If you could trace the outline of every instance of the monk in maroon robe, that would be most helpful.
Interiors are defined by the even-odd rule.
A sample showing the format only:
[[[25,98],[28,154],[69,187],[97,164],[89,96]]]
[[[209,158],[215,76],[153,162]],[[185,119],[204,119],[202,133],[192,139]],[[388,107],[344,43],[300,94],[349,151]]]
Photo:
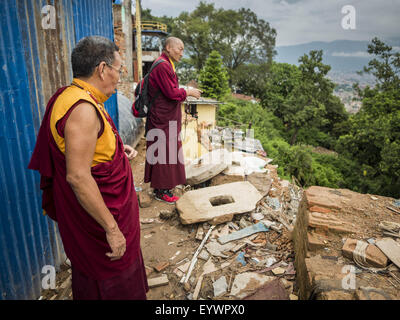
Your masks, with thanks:
[[[140,234],[139,211],[129,160],[136,154],[132,147],[123,144],[114,124],[103,104],[114,92],[118,83],[122,66],[118,48],[112,41],[102,37],[85,37],[77,44],[72,53],[72,65],[74,79],[71,85],[58,90],[49,101],[39,132],[36,145],[29,165],[29,169],[38,170],[41,176],[42,204],[45,213],[51,218],[57,221],[65,252],[71,262],[73,299],[83,300],[146,299],[148,285],[140,245]]]
[[[152,103],[150,111],[146,121],[146,134],[147,146],[144,183],[151,182],[151,187],[154,188],[155,199],[169,203],[175,203],[179,198],[173,195],[171,191],[175,186],[186,183],[184,161],[180,137],[181,127],[181,103],[189,96],[200,97],[200,90],[191,88],[187,89],[179,88],[179,83],[178,78],[175,72],[175,63],[180,61],[183,55],[184,45],[180,39],[173,37],[168,37],[165,42],[162,55],[155,61],[162,60],[162,63],[158,64],[152,71],[149,77],[149,98]]]

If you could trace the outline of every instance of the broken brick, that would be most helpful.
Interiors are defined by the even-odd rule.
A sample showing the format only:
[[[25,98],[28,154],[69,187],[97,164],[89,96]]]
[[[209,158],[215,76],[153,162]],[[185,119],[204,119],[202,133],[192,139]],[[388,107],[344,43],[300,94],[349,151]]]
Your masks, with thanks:
[[[317,238],[315,234],[308,232],[307,236],[308,238],[308,249],[311,251],[315,251],[321,248],[325,247],[325,245],[322,241]]]
[[[313,206],[309,208],[309,211],[313,212],[328,213],[332,213],[332,210],[331,210],[327,208],[317,206]]]
[[[309,188],[305,192],[308,204],[308,207],[316,206],[331,209],[337,210],[337,211],[342,209],[342,204],[343,198],[340,194],[339,190],[323,187],[313,186]]]
[[[163,262],[158,263],[155,267],[154,265],[154,267],[156,271],[160,272],[169,266],[169,262],[165,261]]]
[[[137,193],[138,199],[138,201],[141,208],[145,208],[150,207],[152,200],[149,195],[145,192],[139,192]]]
[[[372,267],[383,268],[384,266],[385,268],[388,263],[388,259],[380,249],[374,245],[370,244],[369,244],[366,249],[366,262]],[[348,258],[353,259],[353,253],[357,245],[357,239],[347,239],[342,249],[343,255],[344,256]]]
[[[321,229],[325,231],[330,231],[336,233],[353,233],[357,231],[354,225],[348,222],[339,219],[334,216],[322,213],[316,212],[309,212],[309,227],[315,228],[317,229]]]

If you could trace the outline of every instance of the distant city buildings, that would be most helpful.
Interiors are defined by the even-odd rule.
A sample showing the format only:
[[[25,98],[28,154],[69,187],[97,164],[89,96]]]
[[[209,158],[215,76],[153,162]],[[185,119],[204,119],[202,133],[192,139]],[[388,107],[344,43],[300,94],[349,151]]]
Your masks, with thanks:
[[[361,109],[362,104],[357,95],[353,87],[355,83],[359,84],[360,88],[364,88],[367,86],[373,87],[375,83],[374,77],[368,74],[359,74],[356,72],[352,72],[330,71],[327,77],[337,85],[333,93],[340,98],[345,107],[346,111],[352,114],[356,113]]]

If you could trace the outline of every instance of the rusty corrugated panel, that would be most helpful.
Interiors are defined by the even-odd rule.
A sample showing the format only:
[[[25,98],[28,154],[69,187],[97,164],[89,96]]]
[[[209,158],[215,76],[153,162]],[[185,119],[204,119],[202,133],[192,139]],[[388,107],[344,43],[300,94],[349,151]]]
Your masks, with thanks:
[[[70,83],[72,79],[72,72],[70,64],[70,55],[73,47],[79,38],[91,34],[98,34],[113,39],[112,13],[112,2],[108,0],[88,0],[84,1],[68,0],[48,1],[41,0],[2,1],[0,16],[0,117],[0,300],[9,299],[37,299],[41,291],[42,268],[46,265],[52,265],[58,269],[65,257],[56,224],[41,214],[41,203],[40,182],[38,173],[27,169],[28,162],[32,154],[41,120],[48,100],[57,89]],[[45,15],[41,12],[44,5],[53,5],[56,14],[55,28],[43,28],[42,23]],[[118,126],[118,115],[115,94],[106,106]]]
[[[41,291],[42,268],[46,265],[53,265],[57,270],[66,257],[64,253],[56,224],[41,214],[41,199],[39,175],[27,168],[47,101],[58,88],[69,84],[72,79],[72,71],[70,65],[70,55],[73,47],[79,38],[91,34],[98,34],[113,39],[112,15],[112,5],[110,0],[77,1],[73,0],[20,0],[16,1],[3,1],[0,16],[1,31],[0,36],[0,216],[0,300],[9,299],[37,299]],[[53,5],[56,14],[55,28],[42,28],[43,17],[42,8],[47,5]],[[106,106],[118,126],[118,117],[115,94]]]
[[[41,62],[38,58],[38,52],[44,48],[40,46],[37,38],[41,36],[38,32],[38,14],[34,6],[41,2],[21,1],[5,1],[0,14],[1,33],[0,40],[0,150],[1,154],[0,167],[0,235],[0,299],[33,299],[39,296],[41,288],[41,270],[44,265],[58,266],[62,256],[55,257],[54,252],[62,252],[61,248],[57,247],[57,240],[58,234],[53,224],[41,215],[41,202],[38,175],[26,168],[35,143],[36,135],[42,114],[44,101],[43,94],[42,77],[40,68]]]

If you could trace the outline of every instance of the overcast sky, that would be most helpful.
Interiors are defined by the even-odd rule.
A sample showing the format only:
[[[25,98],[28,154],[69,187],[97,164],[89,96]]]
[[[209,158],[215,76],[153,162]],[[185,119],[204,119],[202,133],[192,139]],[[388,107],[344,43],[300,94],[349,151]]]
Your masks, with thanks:
[[[216,8],[233,9],[238,9],[242,7],[248,8],[255,12],[259,17],[269,22],[272,27],[277,30],[276,46],[299,44],[314,41],[353,40],[370,40],[375,36],[385,39],[396,37],[400,39],[400,0],[217,0],[213,1],[207,0],[207,4],[213,2]],[[151,9],[152,14],[158,16],[177,16],[183,11],[192,12],[197,6],[200,0],[142,0],[142,7]],[[342,20],[347,14],[342,12],[342,8],[347,5],[352,5],[355,10],[355,30],[346,30],[342,28]]]

